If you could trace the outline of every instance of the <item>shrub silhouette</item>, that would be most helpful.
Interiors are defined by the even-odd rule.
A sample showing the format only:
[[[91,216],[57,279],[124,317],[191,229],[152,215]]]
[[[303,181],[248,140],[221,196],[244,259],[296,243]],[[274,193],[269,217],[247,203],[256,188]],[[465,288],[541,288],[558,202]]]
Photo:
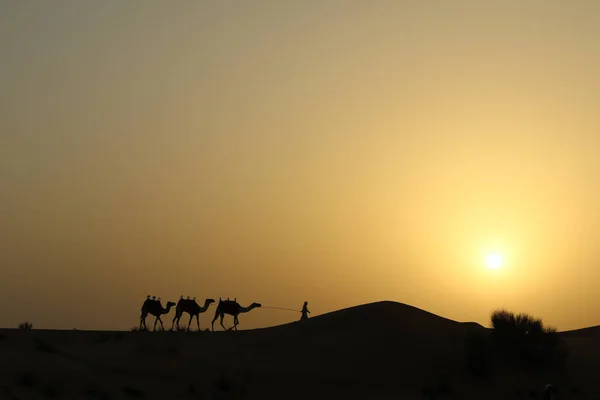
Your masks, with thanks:
[[[516,314],[502,309],[494,311],[491,315],[491,322],[492,332],[490,336],[497,353],[502,355],[505,361],[511,364],[517,364],[525,368],[550,367],[560,366],[568,356],[566,348],[553,327],[545,327],[541,319],[536,318],[524,313]]]
[[[502,361],[506,365],[520,367],[528,370],[539,369],[562,368],[569,354],[566,344],[561,338],[554,327],[546,327],[540,319],[524,313],[516,314],[507,310],[499,309],[491,313],[491,332],[475,330],[467,333],[464,340],[465,358],[465,367],[475,379],[485,379],[491,376],[498,361]]]
[[[18,325],[18,329],[23,330],[31,330],[33,326],[32,323],[26,321],[24,322],[23,322]]]

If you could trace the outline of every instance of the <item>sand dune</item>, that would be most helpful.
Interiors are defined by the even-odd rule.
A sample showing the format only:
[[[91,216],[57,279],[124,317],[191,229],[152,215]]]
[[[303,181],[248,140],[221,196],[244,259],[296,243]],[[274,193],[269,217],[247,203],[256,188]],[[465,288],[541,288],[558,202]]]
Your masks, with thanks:
[[[530,390],[539,389],[550,380],[563,388],[563,398],[589,398],[600,389],[594,386],[595,372],[589,369],[600,361],[600,330],[586,330],[584,335],[568,332],[564,333],[572,353],[567,372],[531,375],[515,371],[500,371],[495,378],[482,382],[473,380],[464,368],[464,336],[471,331],[486,331],[476,323],[459,323],[404,304],[389,302],[378,302],[354,307],[314,317],[302,323],[297,322],[269,328],[232,332],[118,332],[34,330],[30,331],[0,330],[0,350],[3,361],[0,365],[0,398],[18,399],[52,398],[114,399],[217,399],[303,399],[309,397],[396,399],[425,399],[421,392],[425,388],[445,385],[452,394],[449,398],[466,399],[497,399],[518,398],[519,391],[526,399]]]

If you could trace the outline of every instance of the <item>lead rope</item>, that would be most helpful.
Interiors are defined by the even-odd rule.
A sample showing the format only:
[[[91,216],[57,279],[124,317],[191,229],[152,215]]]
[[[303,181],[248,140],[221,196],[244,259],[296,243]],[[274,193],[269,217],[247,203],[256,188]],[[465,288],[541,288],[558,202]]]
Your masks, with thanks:
[[[285,308],[275,307],[271,307],[263,306],[259,308],[263,308],[272,309],[284,310],[296,312],[301,312],[301,311],[294,309]]]

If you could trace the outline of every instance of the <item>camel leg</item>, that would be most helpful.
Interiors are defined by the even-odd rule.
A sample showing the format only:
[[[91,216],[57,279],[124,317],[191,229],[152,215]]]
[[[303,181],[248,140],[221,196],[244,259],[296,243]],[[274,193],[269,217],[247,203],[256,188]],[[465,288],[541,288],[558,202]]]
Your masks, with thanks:
[[[142,312],[142,313],[140,317],[140,325],[139,329],[141,330],[143,325],[145,330],[147,330],[146,321],[147,313]]]
[[[171,331],[175,330],[174,329],[176,319],[177,320],[177,324],[178,328],[179,331],[179,322],[177,312],[174,318],[173,317]]]
[[[190,314],[190,318],[188,324],[187,331],[191,330],[190,329],[191,324],[192,322],[193,316],[194,315]]]
[[[223,324],[224,314],[221,314],[220,319],[220,323],[224,330],[227,330]]]
[[[212,321],[212,331],[214,331],[214,323],[217,319],[219,315],[218,311],[216,311],[214,317]]]
[[[159,315],[157,319],[160,323],[161,325],[161,330],[163,330],[164,332],[164,327],[162,319],[161,319]]]
[[[239,323],[239,321],[237,316],[238,315],[234,316],[234,327],[233,327],[237,332],[237,326]]]
[[[200,331],[199,318],[199,314],[196,314],[197,325],[198,331]]]

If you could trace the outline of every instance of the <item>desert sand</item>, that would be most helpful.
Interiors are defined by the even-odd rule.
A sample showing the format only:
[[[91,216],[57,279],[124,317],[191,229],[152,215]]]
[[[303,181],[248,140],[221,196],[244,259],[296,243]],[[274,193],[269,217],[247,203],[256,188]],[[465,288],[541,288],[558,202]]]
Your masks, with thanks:
[[[568,364],[564,371],[531,374],[511,369],[497,370],[492,377],[481,381],[473,379],[464,367],[464,337],[469,332],[487,329],[477,324],[452,321],[408,305],[384,301],[349,308],[313,317],[306,321],[253,330],[206,332],[120,332],[65,330],[30,330],[0,329],[0,399],[137,399],[296,399],[319,398],[360,399],[426,399],[424,392],[436,390],[440,399],[529,399],[531,390],[540,393],[546,383],[554,383],[561,391],[561,399],[600,399],[600,380],[596,369],[600,363],[600,327],[560,333],[570,349]],[[203,328],[209,325],[208,313],[200,315]],[[151,315],[148,320],[150,326],[154,319]]]

